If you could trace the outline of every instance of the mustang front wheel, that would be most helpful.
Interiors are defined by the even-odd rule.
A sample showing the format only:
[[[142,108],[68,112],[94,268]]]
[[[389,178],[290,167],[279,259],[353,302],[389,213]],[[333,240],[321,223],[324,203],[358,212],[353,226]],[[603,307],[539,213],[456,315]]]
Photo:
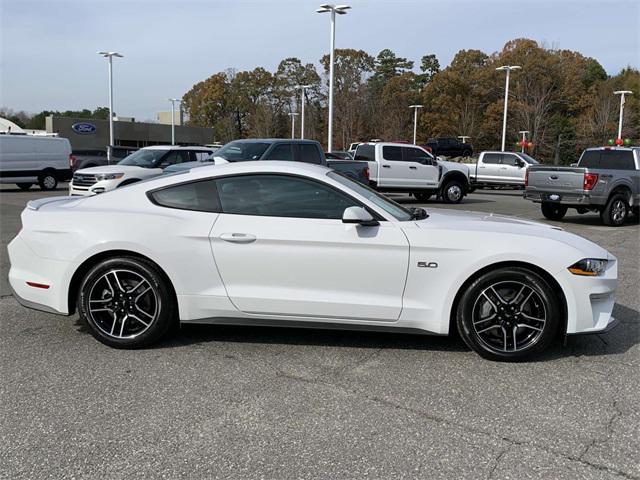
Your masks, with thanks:
[[[165,335],[174,321],[176,308],[173,293],[168,283],[152,263],[136,258],[122,257],[103,261],[90,270],[83,280],[78,299],[78,311],[96,339],[107,345],[118,348],[136,348],[146,346],[155,342]]]
[[[550,285],[538,274],[527,269],[514,267],[498,269],[482,275],[472,283],[462,296],[457,309],[457,325],[461,336],[467,345],[485,358],[496,360],[510,361],[521,360],[539,353],[546,349],[556,336],[561,320],[561,310],[559,302]]]

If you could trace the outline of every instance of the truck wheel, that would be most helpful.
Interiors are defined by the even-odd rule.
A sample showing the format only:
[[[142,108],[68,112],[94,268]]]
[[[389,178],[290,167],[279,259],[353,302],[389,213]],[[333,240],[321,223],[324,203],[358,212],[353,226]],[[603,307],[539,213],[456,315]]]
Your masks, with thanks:
[[[625,195],[621,194],[615,194],[610,198],[605,207],[600,214],[601,219],[604,224],[610,226],[620,226],[624,224],[629,212],[629,207]]]
[[[34,184],[30,183],[18,183],[16,184],[21,190],[26,191],[30,189],[30,187]]]
[[[416,199],[421,202],[425,202],[429,200],[430,199],[432,195],[431,193],[423,192],[414,192],[413,194]]]
[[[566,213],[568,209],[568,207],[558,204],[546,202],[541,203],[541,210],[544,217],[548,219],[557,221],[562,220]]]
[[[38,182],[41,189],[46,191],[55,190],[58,183],[58,179],[54,173],[49,171],[44,171],[46,172],[41,173],[38,179]]]
[[[455,180],[453,180],[446,183],[442,190],[441,195],[444,202],[450,204],[459,204],[464,196],[464,189],[462,184]]]
[[[472,151],[470,150],[465,150],[462,152],[462,156],[464,157],[468,157],[472,156]]]

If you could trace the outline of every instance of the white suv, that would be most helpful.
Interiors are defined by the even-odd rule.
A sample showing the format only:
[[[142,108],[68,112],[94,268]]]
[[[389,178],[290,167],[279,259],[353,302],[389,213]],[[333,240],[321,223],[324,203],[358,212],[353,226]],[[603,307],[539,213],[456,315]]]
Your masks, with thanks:
[[[169,145],[165,146],[156,146],[144,147],[125,158],[116,164],[76,170],[69,188],[69,195],[87,196],[98,194],[145,179],[161,175],[166,167],[176,164],[204,160],[212,155],[213,149],[205,147],[181,147]]]

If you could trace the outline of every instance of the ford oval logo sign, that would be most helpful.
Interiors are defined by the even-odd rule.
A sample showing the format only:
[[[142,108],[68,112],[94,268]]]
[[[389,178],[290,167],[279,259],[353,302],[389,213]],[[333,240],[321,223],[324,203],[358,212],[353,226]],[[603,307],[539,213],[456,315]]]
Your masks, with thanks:
[[[72,125],[72,129],[75,133],[80,134],[93,134],[95,133],[97,129],[95,125],[91,123],[85,122],[80,122]]]

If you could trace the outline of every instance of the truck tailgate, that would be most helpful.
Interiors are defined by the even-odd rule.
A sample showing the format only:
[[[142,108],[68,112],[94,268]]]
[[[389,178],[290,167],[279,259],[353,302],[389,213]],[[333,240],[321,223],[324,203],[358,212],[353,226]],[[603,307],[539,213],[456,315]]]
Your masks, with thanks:
[[[577,167],[559,167],[533,166],[528,169],[528,183],[527,190],[531,191],[552,192],[571,192],[582,191],[584,187],[584,177],[585,169]]]

